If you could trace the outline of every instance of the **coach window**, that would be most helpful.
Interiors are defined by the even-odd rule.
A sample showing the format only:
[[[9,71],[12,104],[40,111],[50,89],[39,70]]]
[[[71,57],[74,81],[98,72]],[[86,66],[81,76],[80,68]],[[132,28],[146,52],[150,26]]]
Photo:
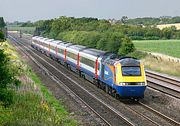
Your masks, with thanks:
[[[63,54],[64,54],[64,50],[63,50],[59,48],[58,49],[58,53]]]
[[[52,45],[51,48],[53,50],[55,50],[56,47]]]
[[[41,43],[42,42],[38,41],[38,44],[41,45]]]
[[[87,65],[93,68],[95,68],[95,62],[89,59],[82,57],[80,57],[80,62],[82,62],[82,63]]]
[[[75,60],[77,60],[77,55],[73,53],[69,52],[67,52],[67,56]]]

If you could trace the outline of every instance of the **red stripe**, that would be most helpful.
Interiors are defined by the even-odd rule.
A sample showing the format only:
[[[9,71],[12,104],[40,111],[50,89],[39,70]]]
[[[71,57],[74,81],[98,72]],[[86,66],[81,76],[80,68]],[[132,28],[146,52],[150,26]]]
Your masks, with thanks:
[[[98,78],[98,73],[97,75],[98,69],[98,59],[96,59],[96,63],[95,70],[95,77]]]
[[[78,71],[80,68],[80,56],[78,52],[77,66]]]
[[[116,69],[114,65],[114,83],[116,83]]]

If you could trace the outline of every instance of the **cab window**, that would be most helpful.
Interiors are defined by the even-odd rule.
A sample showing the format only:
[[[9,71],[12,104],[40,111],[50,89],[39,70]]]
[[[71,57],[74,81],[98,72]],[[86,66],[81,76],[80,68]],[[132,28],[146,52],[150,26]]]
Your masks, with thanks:
[[[122,69],[122,75],[125,76],[141,76],[141,71],[139,66],[123,66]]]

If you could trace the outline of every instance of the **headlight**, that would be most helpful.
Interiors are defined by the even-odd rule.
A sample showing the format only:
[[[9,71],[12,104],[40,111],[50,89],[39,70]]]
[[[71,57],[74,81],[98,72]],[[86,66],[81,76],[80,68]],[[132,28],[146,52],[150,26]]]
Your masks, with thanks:
[[[120,82],[120,86],[125,86],[127,84],[124,82]]]
[[[145,85],[145,83],[143,82],[137,82],[137,85]]]

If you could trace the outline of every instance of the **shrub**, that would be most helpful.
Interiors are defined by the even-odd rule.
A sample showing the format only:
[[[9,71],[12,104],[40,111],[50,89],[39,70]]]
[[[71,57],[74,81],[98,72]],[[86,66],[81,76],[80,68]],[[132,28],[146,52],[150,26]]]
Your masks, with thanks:
[[[122,38],[122,43],[120,48],[119,49],[119,50],[118,54],[122,56],[124,56],[131,52],[133,52],[135,49],[134,45],[130,39],[126,37],[124,38]]]
[[[5,54],[3,50],[0,50],[0,101],[2,101],[5,106],[9,105],[12,103],[13,95],[13,91],[9,88],[15,85],[17,85],[21,82],[19,81],[15,78],[15,77],[18,72],[15,67],[14,69],[12,66],[12,65],[9,60],[10,60],[7,55],[8,54]]]
[[[2,31],[0,31],[0,41],[4,41],[5,39],[5,37]]]

